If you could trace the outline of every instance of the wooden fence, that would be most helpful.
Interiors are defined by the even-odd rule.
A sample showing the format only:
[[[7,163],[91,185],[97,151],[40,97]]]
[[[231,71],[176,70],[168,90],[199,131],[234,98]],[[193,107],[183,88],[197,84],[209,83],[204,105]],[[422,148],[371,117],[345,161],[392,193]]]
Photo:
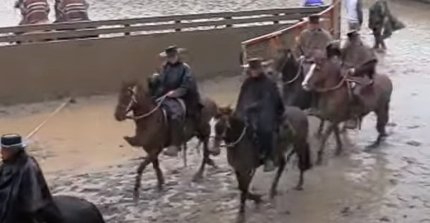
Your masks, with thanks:
[[[294,49],[296,45],[296,39],[302,31],[306,28],[308,24],[308,20],[306,19],[302,21],[284,29],[254,38],[242,42],[242,52],[243,64],[247,58],[257,57],[261,57],[265,59],[273,59],[276,55],[278,49],[283,48],[287,48]],[[321,15],[322,25],[325,29],[329,30],[334,37],[340,38],[341,26],[340,28],[341,20],[341,0],[336,0],[334,3],[318,14]]]
[[[137,35],[158,33],[212,29],[234,28],[237,27],[273,24],[287,24],[291,25],[296,23],[302,18],[314,13],[318,13],[329,7],[325,6],[324,7],[306,8],[287,8],[247,11],[194,14],[187,15],[165,16],[129,19],[115,20],[93,21],[74,23],[47,24],[39,25],[31,25],[8,27],[0,28],[0,43],[13,43],[18,41],[27,42],[31,42],[60,39],[76,38],[92,36],[105,37],[131,35]],[[16,33],[26,33],[21,35],[16,35]]]

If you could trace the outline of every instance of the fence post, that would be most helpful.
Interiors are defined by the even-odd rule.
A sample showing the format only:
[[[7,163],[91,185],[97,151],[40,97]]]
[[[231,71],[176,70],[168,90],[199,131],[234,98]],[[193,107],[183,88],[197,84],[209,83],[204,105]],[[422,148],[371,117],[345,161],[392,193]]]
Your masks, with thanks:
[[[182,21],[179,20],[175,21],[175,24],[181,24],[181,22]],[[182,29],[178,28],[174,30],[177,32],[180,32],[181,30]]]
[[[126,28],[130,27],[130,24],[125,24],[124,27]],[[130,35],[130,32],[125,32],[124,35],[126,36]]]
[[[274,19],[273,24],[279,24],[279,20],[277,20],[276,17],[280,16],[280,14],[279,13],[276,13],[272,15],[275,17],[275,20]]]
[[[232,17],[230,16],[228,17],[226,17],[224,18],[226,22],[226,27],[232,27],[231,21]]]

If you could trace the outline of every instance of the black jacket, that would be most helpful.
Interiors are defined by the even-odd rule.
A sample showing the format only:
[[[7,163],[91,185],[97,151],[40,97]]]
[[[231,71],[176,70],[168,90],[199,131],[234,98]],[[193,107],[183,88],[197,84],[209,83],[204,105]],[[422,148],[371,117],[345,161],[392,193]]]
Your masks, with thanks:
[[[242,84],[235,112],[235,115],[243,119],[256,119],[257,127],[268,131],[272,131],[277,128],[279,122],[284,112],[284,105],[278,88],[275,82],[269,78],[268,78],[266,74],[262,74],[261,76],[256,78],[248,77]]]
[[[175,91],[175,97],[182,98],[185,102],[188,108],[192,109],[196,109],[199,104],[200,106],[200,97],[196,81],[193,76],[191,69],[188,65],[182,62],[177,62],[179,63],[173,64],[168,63],[164,66],[159,78],[159,83],[154,92],[154,97],[160,97],[166,94],[170,91]]]

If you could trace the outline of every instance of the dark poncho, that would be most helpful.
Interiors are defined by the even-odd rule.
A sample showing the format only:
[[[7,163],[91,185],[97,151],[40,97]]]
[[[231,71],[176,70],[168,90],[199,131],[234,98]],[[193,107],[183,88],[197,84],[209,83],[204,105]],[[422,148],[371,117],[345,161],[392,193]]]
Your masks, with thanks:
[[[235,115],[238,117],[243,119],[255,117],[259,128],[275,129],[280,118],[284,111],[284,105],[279,91],[275,82],[273,81],[264,74],[259,77],[255,78],[250,77],[246,79],[242,85],[236,107]]]
[[[36,218],[36,214],[46,207],[52,204],[52,197],[42,173],[37,162],[23,151],[18,154],[16,159],[14,160],[3,163],[0,168],[0,223],[30,223]]]

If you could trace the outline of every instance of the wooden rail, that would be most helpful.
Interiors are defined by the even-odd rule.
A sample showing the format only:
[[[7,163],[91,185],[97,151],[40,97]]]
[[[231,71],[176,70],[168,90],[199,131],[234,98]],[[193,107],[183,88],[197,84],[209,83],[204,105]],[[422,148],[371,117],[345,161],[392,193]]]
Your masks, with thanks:
[[[17,26],[0,28],[0,42],[14,42],[21,41],[28,42],[63,38],[61,39],[106,35],[130,35],[143,34],[146,32],[154,33],[197,30],[206,29],[232,28],[249,25],[286,24],[292,24],[297,22],[298,20],[311,14],[320,12],[329,6],[309,8],[287,8],[247,11],[194,14],[187,15],[165,16],[141,18],[116,20],[93,21],[74,23],[67,23]],[[14,33],[25,33],[25,35],[17,35]]]
[[[245,63],[247,58],[254,57],[261,57],[266,59],[270,59],[274,57],[278,49],[283,48],[287,48],[294,49],[296,42],[296,38],[300,33],[301,31],[305,29],[308,23],[307,19],[302,21],[295,24],[284,29],[253,38],[242,42],[242,62]],[[341,20],[340,16],[341,6],[341,0],[336,0],[333,4],[328,6],[323,10],[317,13],[322,17],[322,25],[325,29],[329,30],[334,37],[339,38],[340,36],[340,26]]]

